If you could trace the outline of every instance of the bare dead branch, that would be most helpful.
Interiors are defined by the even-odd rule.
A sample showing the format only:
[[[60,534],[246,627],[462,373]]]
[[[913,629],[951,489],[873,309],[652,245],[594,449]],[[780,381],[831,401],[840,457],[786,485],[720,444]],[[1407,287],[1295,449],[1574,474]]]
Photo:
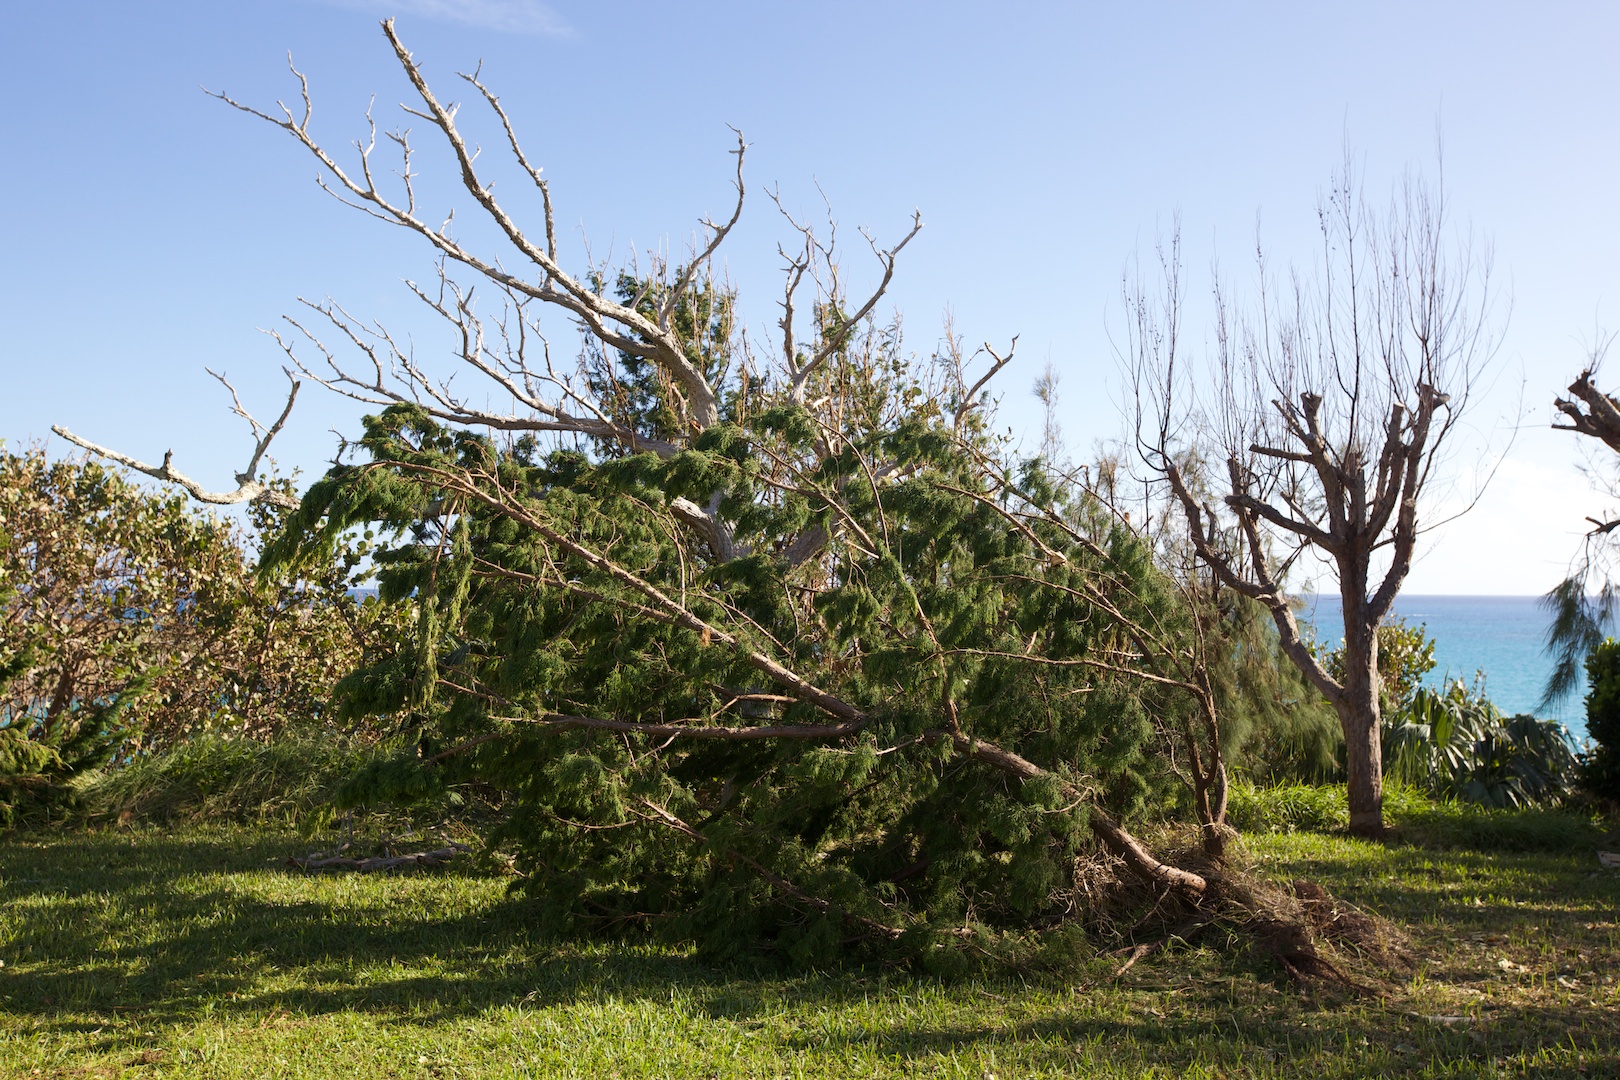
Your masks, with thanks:
[[[281,431],[292,411],[301,384],[289,374],[290,390],[284,407],[275,422],[266,428],[244,408],[234,387],[222,375],[209,371],[231,394],[234,413],[247,421],[255,438],[255,447],[246,467],[235,475],[238,486],[234,490],[222,492],[210,491],[199,482],[173,468],[171,451],[166,452],[161,465],[154,466],[76,435],[61,425],[53,425],[51,430],[67,441],[91,453],[163,482],[176,484],[200,502],[215,505],[232,505],[258,500],[286,508],[295,508],[299,501],[295,496],[270,487],[256,477],[263,458],[275,436]]]
[[[792,378],[789,395],[792,400],[802,403],[805,397],[807,383],[816,372],[848,342],[850,335],[873,311],[893,280],[898,255],[923,228],[920,211],[914,211],[911,229],[900,241],[888,249],[881,249],[868,235],[867,239],[883,270],[880,281],[855,312],[846,316],[839,313],[838,321],[825,336],[821,346],[802,366],[793,359],[796,346],[790,335],[791,306],[786,309],[784,317],[784,332],[790,336],[784,342]],[[806,229],[807,244],[814,250],[815,243]],[[802,274],[789,273],[791,282],[802,278]],[[834,299],[839,298],[835,286],[833,292]]]
[[[1015,334],[1005,355],[998,354],[987,341],[981,348],[992,358],[992,363],[988,370],[964,393],[953,420],[959,431],[968,414],[981,405],[980,394],[995,376],[1014,359],[1018,338]]]
[[[1573,431],[1596,439],[1620,453],[1620,401],[1598,389],[1592,380],[1593,371],[1588,367],[1567,389],[1577,400],[1555,399],[1555,408],[1571,420],[1569,425],[1553,425],[1554,429]]]

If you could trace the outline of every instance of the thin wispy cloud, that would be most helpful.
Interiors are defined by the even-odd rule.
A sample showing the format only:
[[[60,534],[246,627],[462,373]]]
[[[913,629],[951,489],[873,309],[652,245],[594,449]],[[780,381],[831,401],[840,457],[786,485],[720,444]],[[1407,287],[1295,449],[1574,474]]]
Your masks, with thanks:
[[[537,0],[323,0],[330,5],[385,15],[398,14],[464,25],[504,33],[537,36],[567,36],[572,31],[563,18],[547,4]]]

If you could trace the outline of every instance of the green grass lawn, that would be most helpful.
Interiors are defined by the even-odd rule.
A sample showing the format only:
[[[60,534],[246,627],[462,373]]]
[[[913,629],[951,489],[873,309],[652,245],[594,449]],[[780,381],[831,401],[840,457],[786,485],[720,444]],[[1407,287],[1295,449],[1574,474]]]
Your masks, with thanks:
[[[19,834],[0,843],[0,1077],[410,1077],[1285,1076],[1620,1076],[1620,874],[1599,871],[1593,852],[1503,854],[1380,845],[1308,833],[1255,836],[1244,850],[1260,871],[1285,880],[1303,876],[1410,928],[1423,960],[1386,995],[1368,998],[1299,993],[1258,957],[1209,946],[1154,956],[1115,980],[1116,959],[1098,958],[1061,981],[982,980],[947,983],[890,972],[757,973],[711,968],[678,951],[618,944],[558,943],[534,935],[522,901],[508,898],[502,879],[453,870],[393,876],[307,875],[280,865],[312,845],[287,832],[196,829]]]

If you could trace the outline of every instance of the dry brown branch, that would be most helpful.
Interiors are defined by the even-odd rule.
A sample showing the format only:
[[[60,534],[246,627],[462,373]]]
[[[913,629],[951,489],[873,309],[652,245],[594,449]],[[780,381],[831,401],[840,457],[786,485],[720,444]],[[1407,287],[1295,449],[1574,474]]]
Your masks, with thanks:
[[[288,133],[320,163],[322,187],[344,203],[420,236],[449,263],[464,267],[495,286],[519,311],[528,300],[565,310],[605,346],[646,360],[668,374],[682,415],[699,429],[714,424],[719,417],[717,392],[690,360],[670,315],[739,218],[743,200],[742,169],[746,143],[737,135],[737,200],[731,217],[724,223],[705,222],[709,240],[667,291],[656,319],[608,298],[592,282],[601,275],[573,276],[560,266],[550,186],[523,148],[505,109],[476,73],[461,76],[477,88],[501,124],[513,159],[542,193],[544,238],[536,242],[505,208],[476,168],[477,155],[458,125],[455,107],[440,102],[390,20],[382,25],[386,37],[420,104],[403,110],[430,123],[457,164],[462,188],[535,274],[507,269],[503,258],[471,250],[451,234],[447,224],[435,226],[422,216],[413,183],[413,148],[407,131],[388,135],[403,159],[399,195],[389,195],[379,184],[372,160],[376,147],[376,123],[368,116],[369,138],[358,143],[356,169],[345,169],[311,131],[313,104],[307,78],[294,67],[303,107],[296,113],[282,103],[276,115],[242,103],[225,94],[214,94],[221,100]],[[321,376],[294,357],[300,368],[327,387],[372,404],[415,399],[419,391],[433,401],[435,415],[447,421],[504,430],[573,433],[630,443],[629,433],[596,415],[579,415],[561,402],[581,402],[553,372],[530,368],[520,351],[495,364],[478,347],[463,348],[461,359],[508,391],[533,414],[499,415],[468,407],[408,365],[396,349],[390,367],[379,363],[375,349],[360,341],[353,322],[331,304],[311,304],[370,360],[371,375],[359,376],[343,368],[329,351],[322,349],[331,372]],[[440,314],[464,329],[483,329],[466,302],[440,309]],[[533,392],[539,384],[553,384],[560,398],[543,400]],[[384,385],[397,375],[404,389]]]
[[[1571,420],[1569,425],[1552,425],[1555,429],[1572,431],[1598,439],[1615,451],[1620,452],[1620,401],[1598,389],[1592,380],[1593,371],[1588,367],[1567,389],[1576,400],[1555,399],[1555,408]]]
[[[659,737],[710,739],[737,741],[776,739],[837,740],[857,733],[866,727],[865,719],[837,724],[825,724],[745,726],[728,726],[700,723],[683,724],[625,721],[552,713],[544,713],[533,716],[490,716],[496,722],[556,727],[572,727],[605,730]]]

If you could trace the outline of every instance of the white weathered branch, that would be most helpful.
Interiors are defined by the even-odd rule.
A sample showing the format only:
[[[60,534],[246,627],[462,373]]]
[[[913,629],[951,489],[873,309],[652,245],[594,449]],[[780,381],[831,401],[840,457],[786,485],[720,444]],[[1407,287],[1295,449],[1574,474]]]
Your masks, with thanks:
[[[375,145],[375,125],[370,140],[359,146],[359,174],[345,170],[308,130],[312,107],[306,78],[297,71],[305,110],[300,120],[283,104],[279,118],[220,93],[213,94],[229,105],[283,129],[317,159],[323,169],[322,186],[349,205],[419,235],[448,260],[464,266],[511,292],[554,305],[574,315],[603,344],[649,361],[668,373],[678,387],[690,422],[703,429],[718,421],[719,403],[714,388],[686,356],[684,344],[672,328],[663,327],[629,306],[615,302],[585,282],[565,272],[557,261],[549,190],[540,179],[540,172],[521,151],[504,111],[474,75],[468,77],[500,116],[521,167],[540,185],[546,206],[545,239],[536,244],[495,198],[492,186],[480,178],[475,166],[476,155],[458,128],[454,108],[440,103],[389,19],[382,27],[397,59],[424,107],[405,111],[428,120],[439,130],[457,161],[463,186],[505,237],[539,272],[537,281],[507,270],[498,259],[479,255],[452,237],[447,224],[436,228],[418,215],[409,165],[410,146],[405,132],[391,137],[406,158],[405,202],[394,201],[379,188],[370,161]]]
[[[232,395],[234,413],[248,421],[255,438],[255,448],[247,466],[235,475],[238,485],[234,490],[221,492],[210,491],[199,482],[172,467],[172,450],[166,452],[161,465],[154,466],[76,435],[62,425],[53,425],[51,430],[67,441],[91,453],[163,482],[172,483],[184,489],[197,501],[214,505],[232,505],[258,500],[286,508],[295,508],[299,501],[297,497],[271,487],[258,479],[257,472],[272,441],[282,429],[292,410],[301,384],[289,375],[291,386],[284,408],[274,423],[266,428],[244,408],[234,387],[220,374],[209,371]]]

